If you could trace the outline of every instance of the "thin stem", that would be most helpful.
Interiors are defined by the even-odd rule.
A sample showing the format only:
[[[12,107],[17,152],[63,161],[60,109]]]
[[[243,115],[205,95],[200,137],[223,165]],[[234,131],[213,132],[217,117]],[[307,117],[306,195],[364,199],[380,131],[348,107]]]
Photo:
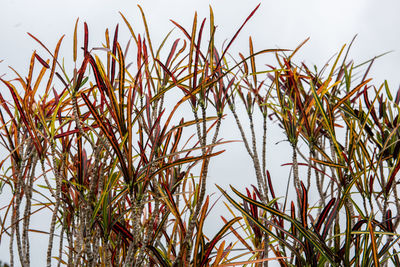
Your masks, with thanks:
[[[56,195],[55,204],[51,220],[49,235],[49,240],[47,254],[47,267],[51,267],[52,250],[53,244],[54,234],[57,215],[61,200],[60,195],[61,193],[62,177],[58,170],[58,168],[56,160],[56,154],[55,141],[51,139],[50,146],[51,150],[51,154],[53,161],[53,171],[55,176],[56,182]]]
[[[301,192],[301,186],[300,182],[298,166],[297,155],[296,145],[292,145],[292,155],[293,173],[293,178],[294,186],[296,189],[296,191]],[[300,205],[299,206],[300,208]]]
[[[267,173],[266,166],[266,158],[267,134],[267,114],[263,114],[263,136],[262,141],[263,139],[262,146],[262,172],[264,179],[264,183],[266,187],[267,182],[266,181],[266,171]]]
[[[260,163],[257,150],[257,144],[255,131],[254,127],[253,116],[252,114],[248,112],[248,115],[250,126],[252,143],[253,159],[254,166],[256,174],[257,181],[261,196],[261,201],[266,202],[268,198],[267,193],[267,188],[265,182],[264,184],[263,174],[261,170]]]

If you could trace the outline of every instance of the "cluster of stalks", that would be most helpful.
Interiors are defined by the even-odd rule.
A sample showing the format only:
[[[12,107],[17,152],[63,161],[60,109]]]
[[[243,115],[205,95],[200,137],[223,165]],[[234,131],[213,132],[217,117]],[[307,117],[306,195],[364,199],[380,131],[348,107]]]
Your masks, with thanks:
[[[214,43],[216,30],[212,8],[208,20],[198,21],[196,13],[190,31],[172,21],[184,38],[170,42],[168,34],[157,49],[153,47],[145,15],[140,7],[145,29],[144,34],[137,34],[126,18],[121,15],[131,35],[131,40],[123,49],[118,40],[118,25],[112,37],[107,28],[103,47],[89,48],[89,28],[84,22],[82,56],[78,51],[79,21],[75,25],[73,40],[73,72],[69,71],[59,58],[62,36],[53,52],[31,34],[47,54],[32,53],[27,78],[14,71],[16,78],[9,80],[1,79],[2,86],[10,92],[10,99],[0,93],[1,144],[10,152],[1,161],[2,170],[1,185],[9,188],[9,202],[2,209],[0,241],[6,234],[9,238],[10,266],[31,266],[31,232],[46,234],[48,246],[45,252],[47,266],[198,266],[267,265],[272,259],[282,266],[368,266],[393,263],[399,265],[397,227],[400,221],[394,213],[400,213],[396,177],[400,168],[399,93],[393,98],[386,82],[378,87],[372,86],[368,74],[374,59],[358,66],[348,59],[349,48],[343,47],[335,59],[320,70],[313,71],[304,64],[296,65],[292,59],[304,43],[294,50],[267,49],[255,52],[250,37],[248,57],[242,54],[232,60],[227,58],[228,51],[247,22],[257,10],[257,5],[223,49],[218,49]],[[206,190],[210,161],[223,152],[217,148],[221,143],[224,116],[232,116],[253,166],[256,184],[244,194],[232,187],[235,197],[218,187],[227,200],[226,206],[232,215],[230,220],[223,218],[224,226],[213,236],[208,236],[204,231],[212,205]],[[267,156],[268,135],[272,127],[280,128],[292,149],[288,164],[291,168],[286,193],[281,197],[274,191],[274,181],[269,174]],[[46,229],[31,228],[31,217],[50,211],[50,221]],[[255,59],[263,53],[275,53],[277,64],[261,70]],[[309,203],[309,194],[318,195],[316,203]],[[171,47],[165,57],[163,50],[169,43]],[[244,106],[246,115],[237,111]],[[361,77],[354,75],[357,70]]]

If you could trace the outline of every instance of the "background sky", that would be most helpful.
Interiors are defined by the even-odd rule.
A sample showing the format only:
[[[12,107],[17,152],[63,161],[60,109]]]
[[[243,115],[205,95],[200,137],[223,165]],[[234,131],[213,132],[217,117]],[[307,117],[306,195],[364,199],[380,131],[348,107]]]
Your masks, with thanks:
[[[221,46],[224,41],[230,39],[245,19],[260,1],[246,0],[221,0],[209,1],[175,0],[161,1],[149,0],[145,1],[99,0],[71,0],[67,1],[49,0],[22,1],[2,0],[0,10],[0,62],[0,75],[5,79],[10,79],[14,76],[7,66],[12,66],[22,74],[26,74],[32,52],[37,49],[41,55],[46,55],[37,43],[25,33],[30,32],[53,50],[61,34],[66,34],[61,51],[61,57],[65,56],[67,63],[71,61],[73,32],[76,19],[80,19],[80,36],[82,41],[83,21],[88,22],[91,44],[99,46],[104,39],[104,31],[108,27],[112,32],[118,22],[120,26],[120,41],[129,40],[126,27],[118,12],[122,12],[131,23],[136,33],[143,33],[144,29],[137,4],[141,5],[145,13],[153,43],[158,44],[173,25],[168,19],[172,19],[190,29],[195,10],[200,19],[209,16],[209,5],[213,7],[217,29],[217,40]],[[376,85],[387,79],[392,92],[396,92],[400,82],[400,17],[398,13],[400,9],[400,2],[395,0],[338,0],[334,1],[314,0],[288,0],[284,1],[263,1],[259,9],[241,33],[231,51],[236,56],[238,51],[248,52],[248,36],[252,35],[255,50],[270,48],[295,48],[302,40],[311,37],[295,58],[298,62],[303,61],[309,65],[315,64],[321,68],[345,43],[349,43],[355,34],[359,34],[349,55],[356,63],[360,63],[382,53],[394,50],[390,54],[378,59],[370,73]],[[215,191],[214,182],[224,186],[231,184],[238,186],[257,182],[252,168],[242,168],[250,161],[240,143],[230,145],[226,154],[212,162],[209,184],[210,192]],[[287,176],[288,168],[278,166],[289,161],[285,144],[280,143],[271,147],[268,164],[273,178],[279,179],[282,173]],[[32,266],[44,266],[47,238],[32,234]],[[4,239],[0,244],[0,260],[8,261],[8,240]],[[271,145],[283,139],[279,132],[273,132],[270,137]],[[0,204],[7,203],[9,196],[5,194],[0,194]],[[37,225],[49,223],[41,218],[33,218]],[[221,222],[210,223],[212,229]],[[236,137],[225,133],[227,139]],[[0,86],[2,93],[6,90],[4,86]]]

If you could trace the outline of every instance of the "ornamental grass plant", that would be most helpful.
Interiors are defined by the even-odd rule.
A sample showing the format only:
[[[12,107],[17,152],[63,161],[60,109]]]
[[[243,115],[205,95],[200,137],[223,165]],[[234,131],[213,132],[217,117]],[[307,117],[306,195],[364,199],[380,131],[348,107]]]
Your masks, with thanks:
[[[106,28],[103,44],[89,48],[89,25],[76,21],[71,55],[61,55],[62,36],[54,48],[49,48],[33,34],[29,34],[46,53],[33,52],[26,73],[19,73],[12,68],[13,79],[1,78],[0,107],[0,142],[6,151],[1,158],[1,187],[10,193],[7,203],[2,203],[0,242],[8,235],[10,266],[31,266],[32,232],[39,233],[46,238],[48,246],[42,250],[48,266],[276,266],[400,266],[397,228],[399,224],[398,173],[400,168],[399,115],[400,90],[394,97],[386,81],[379,85],[372,84],[369,71],[377,57],[366,62],[356,63],[349,58],[350,44],[342,47],[335,57],[321,68],[294,61],[293,56],[299,53],[306,40],[294,49],[266,49],[255,52],[252,37],[247,50],[237,55],[230,54],[230,48],[257,10],[257,6],[221,48],[214,43],[218,32],[211,7],[208,19],[199,19],[195,13],[191,27],[170,20],[181,37],[174,40],[170,32],[160,44],[153,44],[144,13],[139,6],[145,31],[140,35],[121,12],[121,17],[131,36],[129,42],[120,44],[118,24],[112,31]],[[224,152],[220,145],[229,146],[232,140],[223,140],[224,120],[228,117],[232,118],[254,170],[244,191],[217,185],[230,217],[219,215],[206,189],[211,163]],[[270,128],[278,128],[292,149],[287,152],[287,167],[276,178],[270,175],[267,157]],[[45,211],[51,212],[50,222],[41,229],[31,228],[31,217]],[[219,216],[224,225],[213,235],[205,233],[210,216]],[[278,195],[274,187],[283,181],[287,184],[287,192]],[[276,57],[270,62],[258,62],[262,53]],[[64,57],[72,58],[73,66],[64,65]],[[310,194],[318,198],[317,202],[309,202]],[[77,37],[83,32],[83,40]]]

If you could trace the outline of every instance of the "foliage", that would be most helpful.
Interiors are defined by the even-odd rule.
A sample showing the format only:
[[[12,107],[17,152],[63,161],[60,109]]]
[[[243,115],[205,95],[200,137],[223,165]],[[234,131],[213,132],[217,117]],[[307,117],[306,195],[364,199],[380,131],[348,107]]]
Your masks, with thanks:
[[[293,51],[270,49],[254,52],[253,41],[249,38],[249,55],[228,59],[229,49],[247,22],[257,10],[257,5],[224,48],[219,50],[214,42],[217,32],[211,7],[208,27],[204,18],[199,24],[196,13],[190,31],[172,20],[183,38],[170,41],[170,32],[157,49],[153,46],[144,13],[139,6],[145,28],[145,34],[137,34],[126,18],[120,14],[130,32],[133,46],[128,41],[124,49],[118,40],[119,26],[115,28],[112,40],[107,28],[103,46],[90,48],[88,24],[84,23],[82,57],[78,56],[79,20],[75,25],[73,44],[73,71],[69,70],[59,58],[62,36],[53,52],[34,36],[30,34],[48,54],[49,59],[35,51],[32,55],[26,77],[14,71],[16,78],[12,80],[1,79],[1,83],[10,93],[10,99],[0,93],[1,143],[10,153],[2,159],[2,185],[10,188],[12,195],[1,220],[0,242],[4,234],[10,235],[10,265],[29,266],[31,258],[29,233],[36,230],[31,228],[31,216],[45,209],[50,210],[52,215],[48,230],[40,232],[48,236],[47,265],[90,266],[198,266],[267,265],[272,259],[282,266],[368,266],[391,263],[399,264],[396,228],[400,220],[392,211],[400,212],[400,205],[397,201],[397,174],[400,168],[399,115],[400,92],[393,98],[386,82],[378,87],[372,86],[368,74],[374,59],[358,66],[349,61],[343,47],[328,69],[312,70],[304,64],[296,65],[292,58],[305,42]],[[219,138],[225,116],[233,116],[254,168],[257,185],[243,193],[232,187],[233,195],[218,186],[227,201],[226,206],[232,215],[231,219],[222,218],[224,225],[214,236],[207,236],[205,229],[213,204],[206,190],[210,161],[223,152],[218,146],[227,142]],[[274,182],[267,169],[267,119],[280,126],[292,148],[291,166],[293,177],[293,186],[288,182],[288,191],[293,190],[295,198],[276,196]],[[275,53],[277,65],[268,64],[266,69],[260,70],[255,58],[263,53]],[[308,199],[310,194],[318,194],[321,201],[313,206]],[[236,242],[228,244],[227,233],[237,238]],[[239,114],[237,109],[243,105],[247,114]],[[357,71],[364,71],[361,79],[354,76]],[[261,138],[257,126],[258,122],[262,123]],[[170,43],[166,58],[161,55]],[[127,53],[134,50],[134,57]]]

